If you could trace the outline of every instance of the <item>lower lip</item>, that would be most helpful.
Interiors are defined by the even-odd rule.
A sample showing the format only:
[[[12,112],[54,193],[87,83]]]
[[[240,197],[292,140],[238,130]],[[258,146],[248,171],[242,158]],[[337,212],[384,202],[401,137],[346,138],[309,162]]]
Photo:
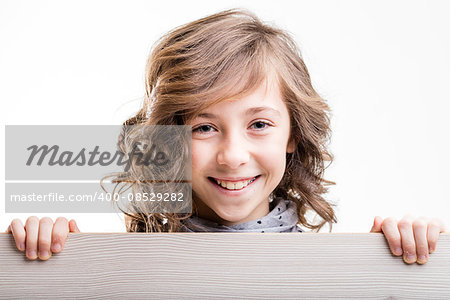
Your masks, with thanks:
[[[217,183],[212,181],[214,179],[208,179],[212,185],[213,185],[223,194],[229,196],[239,196],[245,193],[249,190],[248,188],[250,187],[258,181],[260,177],[260,175],[258,175],[255,180],[254,180],[249,184],[245,187],[239,190],[230,190],[218,185]]]

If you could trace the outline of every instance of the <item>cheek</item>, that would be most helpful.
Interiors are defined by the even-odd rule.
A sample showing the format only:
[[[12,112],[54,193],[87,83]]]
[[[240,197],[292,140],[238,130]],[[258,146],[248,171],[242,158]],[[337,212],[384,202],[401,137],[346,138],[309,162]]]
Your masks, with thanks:
[[[192,155],[192,170],[193,174],[198,168],[201,160],[200,159],[202,156],[201,146],[200,148],[197,143],[192,143],[191,153]]]
[[[264,167],[264,168],[272,173],[272,176],[277,177],[277,178],[283,175],[286,162],[286,150],[284,146],[283,148],[281,143],[272,143],[263,149],[265,150],[258,153],[259,161]]]
[[[202,159],[201,161],[202,154],[200,150],[192,145],[191,152],[192,150],[192,162],[191,160],[192,166],[192,188],[193,192],[194,192],[198,191],[198,187],[201,183],[199,182],[201,170],[202,168]]]
[[[212,149],[207,147],[204,147],[201,143],[197,141],[192,143],[191,151],[192,157],[192,174],[198,174],[202,172],[210,163],[212,154]]]

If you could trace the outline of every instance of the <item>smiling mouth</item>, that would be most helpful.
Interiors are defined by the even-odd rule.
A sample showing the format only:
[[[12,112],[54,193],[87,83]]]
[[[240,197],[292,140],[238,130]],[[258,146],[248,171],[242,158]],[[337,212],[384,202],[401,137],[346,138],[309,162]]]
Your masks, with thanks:
[[[232,191],[235,190],[242,190],[256,180],[261,175],[258,175],[248,180],[246,180],[235,182],[225,181],[213,178],[214,177],[208,177],[209,180],[216,185],[223,189]]]

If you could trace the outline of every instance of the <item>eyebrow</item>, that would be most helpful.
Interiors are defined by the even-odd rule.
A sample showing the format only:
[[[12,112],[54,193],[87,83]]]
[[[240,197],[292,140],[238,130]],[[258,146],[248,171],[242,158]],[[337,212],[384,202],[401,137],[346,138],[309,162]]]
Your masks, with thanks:
[[[253,107],[246,110],[245,115],[253,115],[264,111],[271,112],[275,114],[280,117],[281,117],[281,113],[277,110],[273,108],[265,106],[260,106],[262,107]],[[214,114],[210,113],[201,113],[196,116],[202,118],[216,119],[218,117]]]

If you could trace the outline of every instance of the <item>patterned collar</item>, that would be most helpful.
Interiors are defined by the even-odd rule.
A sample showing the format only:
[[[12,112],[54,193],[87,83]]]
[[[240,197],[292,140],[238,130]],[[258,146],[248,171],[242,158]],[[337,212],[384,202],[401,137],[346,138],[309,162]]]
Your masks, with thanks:
[[[274,206],[272,210],[265,216],[259,219],[243,223],[230,226],[222,225],[212,221],[195,216],[191,216],[191,217],[182,221],[183,227],[181,231],[188,232],[270,232],[305,232],[301,227],[297,225],[298,219],[297,204],[293,201],[284,199],[280,197],[276,197],[272,203]]]

